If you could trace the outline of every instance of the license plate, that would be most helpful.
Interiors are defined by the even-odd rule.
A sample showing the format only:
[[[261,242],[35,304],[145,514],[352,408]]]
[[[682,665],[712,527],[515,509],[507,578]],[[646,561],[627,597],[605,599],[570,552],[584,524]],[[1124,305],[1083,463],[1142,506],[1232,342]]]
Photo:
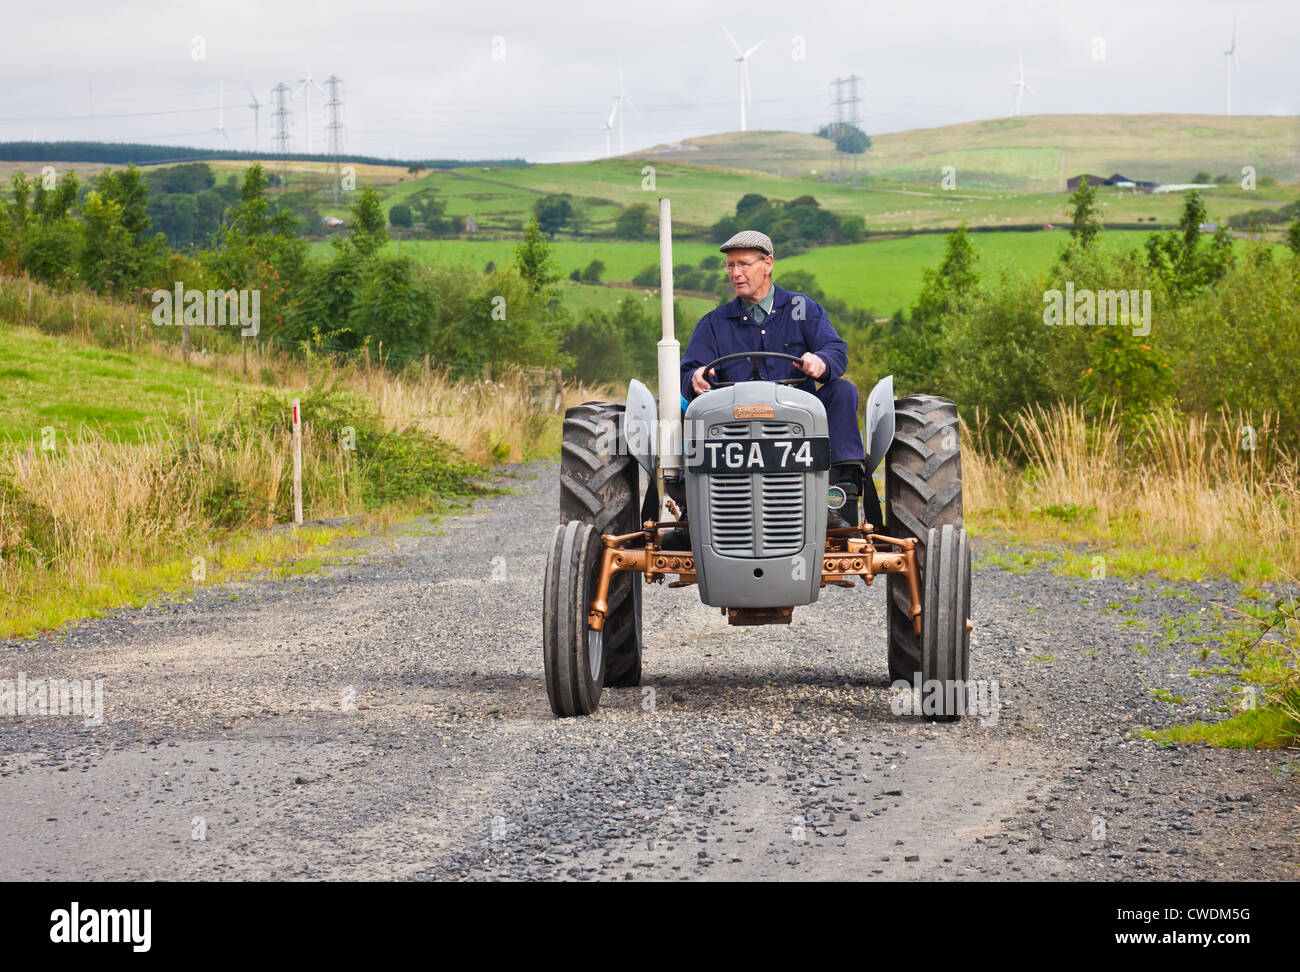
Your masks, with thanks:
[[[695,443],[695,454],[688,456],[688,468],[694,473],[766,473],[823,471],[829,469],[829,441],[827,437],[793,437],[766,439],[707,440]]]

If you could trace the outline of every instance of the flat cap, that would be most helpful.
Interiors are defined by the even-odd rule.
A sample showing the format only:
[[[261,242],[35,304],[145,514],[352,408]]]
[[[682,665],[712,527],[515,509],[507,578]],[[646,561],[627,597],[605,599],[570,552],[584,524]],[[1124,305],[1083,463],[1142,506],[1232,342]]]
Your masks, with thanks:
[[[729,239],[718,249],[723,252],[735,249],[752,249],[759,250],[769,257],[774,254],[771,238],[763,233],[751,230],[745,230],[737,233]]]

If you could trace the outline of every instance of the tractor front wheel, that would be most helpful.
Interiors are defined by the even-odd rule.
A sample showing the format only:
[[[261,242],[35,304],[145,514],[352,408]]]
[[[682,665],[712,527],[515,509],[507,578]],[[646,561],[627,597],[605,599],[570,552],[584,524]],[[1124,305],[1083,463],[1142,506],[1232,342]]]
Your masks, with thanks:
[[[543,639],[545,681],[551,706],[556,716],[567,717],[592,714],[598,706],[604,682],[606,660],[604,631],[593,630],[588,625],[588,610],[596,595],[603,547],[598,532],[591,524],[573,520],[555,528],[544,576]]]
[[[940,529],[929,529],[927,537],[927,565],[924,576],[921,646],[921,714],[934,721],[955,721],[968,711],[967,685],[969,672],[971,562],[966,531],[946,524]]]

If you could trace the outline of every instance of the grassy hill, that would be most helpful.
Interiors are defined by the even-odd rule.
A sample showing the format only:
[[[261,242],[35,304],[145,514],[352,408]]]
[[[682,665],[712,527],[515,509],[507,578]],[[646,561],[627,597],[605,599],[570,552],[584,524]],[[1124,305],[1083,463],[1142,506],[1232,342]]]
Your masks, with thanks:
[[[0,322],[0,452],[8,445],[40,445],[42,427],[53,427],[60,442],[75,438],[88,431],[111,441],[140,442],[157,421],[178,416],[195,395],[216,412],[231,402],[240,386],[193,365],[185,364],[169,355],[148,350],[107,349],[46,334],[31,328]]]
[[[609,233],[622,207],[670,196],[678,232],[700,232],[731,212],[742,195],[751,192],[782,200],[808,193],[837,214],[862,216],[872,233],[906,233],[952,227],[965,220],[971,227],[1028,226],[1062,222],[1066,213],[1065,180],[1082,172],[1107,176],[1117,171],[1148,182],[1188,182],[1198,170],[1231,180],[1205,193],[1215,219],[1247,210],[1285,205],[1300,196],[1296,118],[1284,116],[1114,115],[1044,115],[976,122],[876,136],[870,151],[858,157],[837,153],[828,139],[792,132],[732,132],[685,140],[612,159],[521,168],[466,168],[433,172],[383,189],[393,203],[424,189],[436,190],[452,216],[472,216],[486,235],[511,235],[521,231],[537,198],[550,193],[570,193],[583,216],[582,233]],[[1101,193],[1104,217],[1109,223],[1173,225],[1182,202],[1180,194],[1143,195],[1105,187]],[[1274,176],[1282,185],[1245,190],[1239,185],[1243,165],[1255,165],[1258,177]],[[956,187],[948,191],[940,186],[944,165],[955,169]],[[653,188],[648,185],[646,166],[653,168]]]
[[[1284,183],[1300,182],[1300,157],[1297,153],[1297,118],[1291,116],[1151,115],[1038,115],[987,120],[873,136],[872,149],[856,160],[836,153],[828,139],[788,132],[727,133],[685,140],[636,153],[636,157],[733,169],[750,169],[785,177],[828,176],[847,178],[864,175],[887,180],[938,184],[943,165],[956,167],[959,188],[1064,190],[1067,177],[1087,172],[1106,175],[1119,171],[1139,179],[1162,182],[1186,182],[1198,170],[1227,174],[1238,182],[1242,165],[1255,165],[1260,175],[1271,174]]]

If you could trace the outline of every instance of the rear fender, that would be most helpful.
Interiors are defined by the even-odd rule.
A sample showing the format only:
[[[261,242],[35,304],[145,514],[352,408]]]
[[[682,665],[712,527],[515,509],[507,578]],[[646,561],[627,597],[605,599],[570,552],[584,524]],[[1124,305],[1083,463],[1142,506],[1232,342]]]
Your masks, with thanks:
[[[642,382],[633,378],[629,384],[620,445],[632,455],[649,476],[654,477],[657,446],[657,409],[654,397]]]
[[[891,375],[883,378],[876,384],[869,395],[864,414],[864,426],[866,431],[867,447],[866,475],[870,476],[885,456],[894,438],[895,426],[893,380]]]

